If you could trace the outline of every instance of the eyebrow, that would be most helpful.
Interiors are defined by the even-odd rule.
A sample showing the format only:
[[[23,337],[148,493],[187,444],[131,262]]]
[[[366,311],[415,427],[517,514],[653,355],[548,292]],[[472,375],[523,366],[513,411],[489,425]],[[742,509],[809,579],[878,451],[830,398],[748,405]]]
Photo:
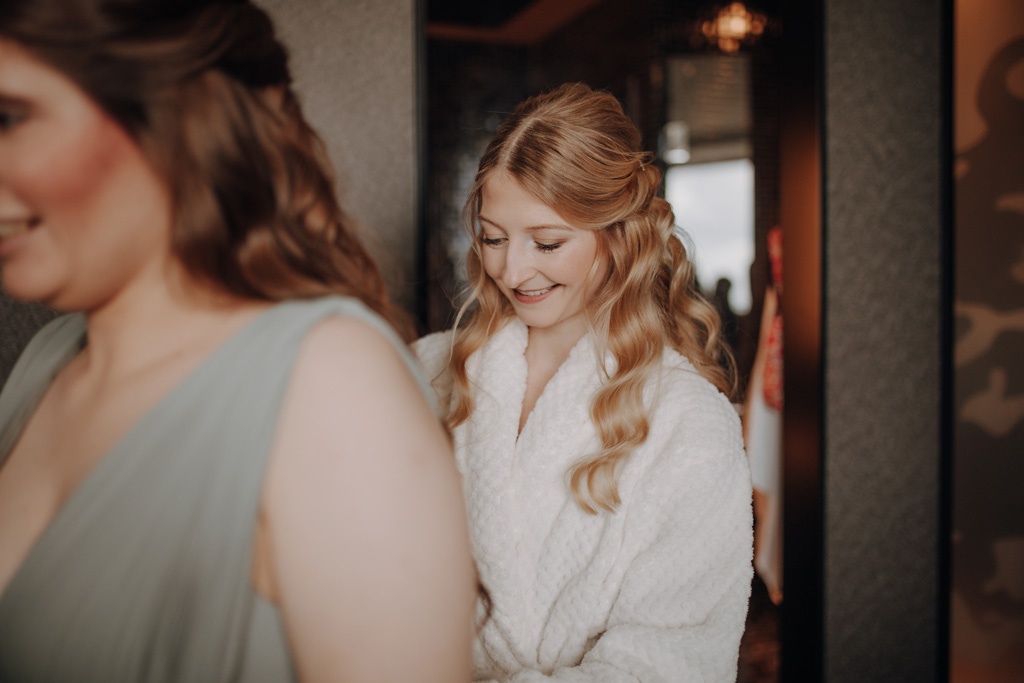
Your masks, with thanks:
[[[524,228],[528,232],[532,232],[544,230],[561,230],[566,231],[577,230],[574,227],[566,224],[542,224]],[[486,223],[498,229],[505,230],[500,224],[482,215],[478,215],[478,220]]]
[[[29,104],[27,100],[18,97],[7,95],[0,91],[0,105],[4,106],[26,108]]]

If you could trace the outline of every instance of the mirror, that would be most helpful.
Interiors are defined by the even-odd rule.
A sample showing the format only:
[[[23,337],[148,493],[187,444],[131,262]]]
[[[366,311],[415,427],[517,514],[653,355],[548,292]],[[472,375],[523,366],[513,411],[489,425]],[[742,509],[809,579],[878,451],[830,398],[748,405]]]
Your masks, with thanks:
[[[552,0],[473,3],[454,0],[426,0],[426,20],[424,232],[427,287],[420,307],[427,332],[450,327],[463,286],[464,256],[469,244],[459,214],[471,187],[478,160],[504,114],[528,96],[567,81],[580,81],[615,94],[643,135],[643,147],[654,152],[665,179],[665,194],[675,210],[677,222],[694,242],[701,286],[720,307],[738,366],[741,402],[757,357],[763,303],[770,276],[767,234],[779,222],[779,8],[772,2],[725,2],[650,0]],[[779,667],[779,611],[762,579],[755,578],[746,634],[741,649],[739,681],[776,681]],[[762,563],[766,572],[774,571],[773,595],[781,597],[781,564]],[[781,538],[774,539],[776,560],[781,559]]]

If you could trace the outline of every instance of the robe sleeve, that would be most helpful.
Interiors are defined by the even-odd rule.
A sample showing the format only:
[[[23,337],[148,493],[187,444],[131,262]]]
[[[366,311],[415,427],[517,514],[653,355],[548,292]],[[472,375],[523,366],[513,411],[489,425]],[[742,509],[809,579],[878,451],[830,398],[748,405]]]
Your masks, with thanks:
[[[453,334],[451,330],[426,335],[412,343],[411,348],[421,366],[437,397],[439,403],[442,407],[446,407],[451,390],[451,378],[447,370]]]

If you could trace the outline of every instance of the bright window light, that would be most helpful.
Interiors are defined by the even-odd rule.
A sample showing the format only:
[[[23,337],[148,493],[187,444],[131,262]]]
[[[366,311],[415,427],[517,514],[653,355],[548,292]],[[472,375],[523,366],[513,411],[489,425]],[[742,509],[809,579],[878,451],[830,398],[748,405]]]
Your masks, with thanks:
[[[677,166],[670,166],[666,174],[666,198],[672,206],[677,224],[688,234],[694,245],[696,253],[692,255],[702,288],[709,293],[713,292],[718,278],[727,277],[732,283],[729,296],[730,305],[737,314],[749,313],[751,305],[749,270],[754,257],[754,188],[753,165],[749,158],[729,161]]]

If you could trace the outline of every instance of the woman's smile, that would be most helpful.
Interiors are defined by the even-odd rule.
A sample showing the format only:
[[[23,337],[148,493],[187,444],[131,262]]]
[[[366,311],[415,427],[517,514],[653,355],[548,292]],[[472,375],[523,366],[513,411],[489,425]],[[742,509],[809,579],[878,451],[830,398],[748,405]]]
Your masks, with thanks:
[[[38,220],[30,218],[23,218],[19,219],[0,219],[0,239],[12,237],[27,232],[38,224]]]
[[[520,302],[529,304],[538,303],[546,298],[548,294],[560,285],[555,284],[541,289],[527,290],[517,288],[513,290],[516,299]]]
[[[12,254],[31,239],[33,229],[40,225],[40,219],[34,218],[6,218],[0,219],[0,262]]]

